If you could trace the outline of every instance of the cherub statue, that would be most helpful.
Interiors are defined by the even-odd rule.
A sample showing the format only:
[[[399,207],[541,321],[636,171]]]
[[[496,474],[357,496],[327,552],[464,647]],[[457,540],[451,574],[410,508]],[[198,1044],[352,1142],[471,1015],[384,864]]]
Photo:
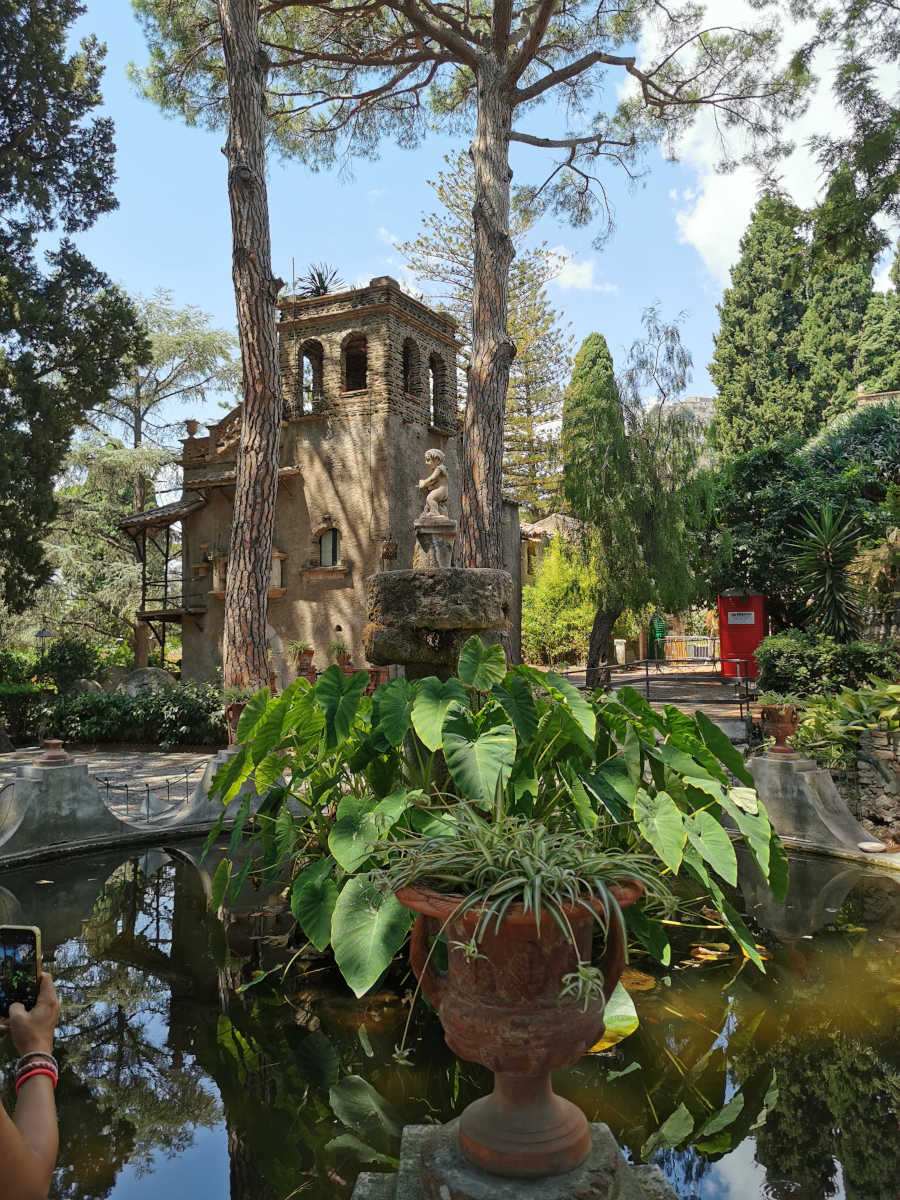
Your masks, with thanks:
[[[427,466],[433,467],[431,474],[427,478],[419,480],[418,488],[427,492],[422,516],[440,516],[447,517],[448,473],[444,463],[445,454],[439,449],[429,449],[424,455]]]

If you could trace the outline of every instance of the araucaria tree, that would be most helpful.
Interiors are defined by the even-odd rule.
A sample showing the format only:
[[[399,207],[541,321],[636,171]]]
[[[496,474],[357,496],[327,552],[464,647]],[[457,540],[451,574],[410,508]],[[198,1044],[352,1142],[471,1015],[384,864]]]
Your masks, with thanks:
[[[0,0],[0,40],[4,65],[0,71],[0,596],[12,611],[20,611],[50,572],[40,538],[55,509],[52,488],[76,424],[92,404],[115,388],[123,377],[122,364],[128,357],[140,361],[148,351],[132,303],[66,239],[46,255],[49,271],[43,272],[34,255],[35,239],[58,228],[66,235],[90,228],[99,215],[114,208],[114,146],[111,120],[91,115],[100,103],[103,49],[92,35],[73,48],[68,45],[72,23],[86,10],[77,0]]]
[[[595,613],[587,657],[587,686],[599,684],[613,626],[623,610],[655,603],[673,612],[687,605],[693,597],[689,519],[694,502],[693,483],[701,447],[696,423],[676,407],[687,380],[691,360],[680,344],[677,327],[663,325],[652,308],[645,315],[645,338],[633,345],[623,378],[617,381],[607,344],[601,334],[591,334],[579,349],[564,403],[562,433],[563,488],[569,512],[584,523],[580,548],[591,569]]]
[[[258,52],[242,76],[223,69],[222,40],[211,0],[133,0],[149,32],[152,58],[144,79],[147,90],[166,108],[180,111],[190,120],[219,125],[241,88],[242,103],[264,83],[268,97],[271,137],[278,148],[315,166],[331,164],[345,148],[362,155],[375,155],[380,137],[391,136],[411,147],[439,120],[446,128],[468,130],[475,177],[472,349],[464,430],[461,556],[467,566],[502,566],[501,490],[504,405],[515,346],[508,332],[508,274],[514,253],[510,235],[510,144],[516,142],[559,154],[532,198],[581,224],[588,223],[605,203],[601,168],[617,165],[633,172],[644,148],[662,139],[671,143],[702,107],[715,108],[721,126],[742,123],[760,140],[775,132],[780,118],[795,104],[805,75],[801,62],[776,75],[772,69],[779,43],[777,28],[703,27],[703,8],[693,3],[662,4],[657,0],[618,0],[614,3],[553,0],[434,3],[430,0],[272,0],[252,5]],[[528,119],[548,101],[559,106],[561,129],[535,131]],[[625,85],[612,112],[603,100],[616,95],[618,83]],[[239,0],[220,0],[220,9],[237,7]]]
[[[514,203],[511,211],[510,234],[516,254],[509,275],[509,330],[518,350],[511,367],[504,422],[503,488],[522,505],[523,514],[534,520],[551,512],[559,491],[558,431],[564,385],[571,366],[571,340],[546,294],[546,284],[561,271],[565,261],[544,246],[527,246],[527,238],[535,223],[535,214],[526,206]],[[460,369],[468,370],[472,341],[472,309],[474,285],[474,233],[471,214],[475,198],[475,181],[471,160],[462,152],[446,158],[447,167],[429,182],[443,208],[423,216],[422,231],[415,240],[398,247],[416,278],[456,319],[461,340]]]

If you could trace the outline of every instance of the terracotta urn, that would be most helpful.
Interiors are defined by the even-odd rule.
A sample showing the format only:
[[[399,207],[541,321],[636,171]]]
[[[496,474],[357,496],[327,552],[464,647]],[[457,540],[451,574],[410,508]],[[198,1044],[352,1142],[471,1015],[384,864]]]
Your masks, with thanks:
[[[460,1148],[468,1159],[486,1171],[503,1176],[530,1177],[559,1174],[574,1169],[587,1157],[591,1144],[589,1124],[579,1107],[553,1093],[550,1072],[573,1064],[603,1036],[605,1004],[621,976],[626,950],[617,921],[611,919],[605,949],[598,964],[603,972],[603,996],[585,1006],[573,997],[560,998],[563,977],[576,970],[576,950],[563,936],[549,912],[543,911],[539,936],[533,914],[513,905],[497,932],[491,924],[473,957],[464,948],[474,935],[479,916],[477,909],[454,917],[462,898],[411,887],[396,892],[400,902],[420,915],[412,928],[410,962],[423,990],[438,1012],[448,1047],[462,1059],[483,1064],[494,1072],[494,1093],[470,1104],[459,1117]],[[591,914],[578,906],[565,907],[581,959],[589,959],[596,923]],[[436,969],[429,957],[429,939],[444,929],[449,956],[446,972]],[[640,882],[628,881],[610,888],[622,907],[634,903],[644,891]]]
[[[302,672],[306,672],[310,669],[313,659],[315,653],[314,649],[309,649],[298,651],[295,656],[298,669]]]
[[[768,753],[775,754],[790,754],[795,752],[791,746],[787,744],[786,739],[795,733],[799,720],[799,711],[792,705],[764,705],[761,710],[763,729],[766,734],[775,738],[775,745],[770,748]]]
[[[226,705],[225,711],[228,741],[229,746],[237,744],[237,729],[240,717],[246,704],[246,701],[232,701]]]

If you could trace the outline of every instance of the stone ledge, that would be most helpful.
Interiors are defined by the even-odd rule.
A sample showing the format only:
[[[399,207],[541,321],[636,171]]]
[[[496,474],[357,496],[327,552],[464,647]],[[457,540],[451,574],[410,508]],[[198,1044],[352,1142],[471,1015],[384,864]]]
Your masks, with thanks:
[[[445,1126],[407,1126],[403,1132],[397,1175],[363,1173],[358,1179],[351,1200],[676,1200],[676,1195],[656,1166],[631,1166],[625,1160],[606,1124],[591,1124],[592,1148],[589,1157],[579,1168],[563,1175],[528,1180],[505,1178],[488,1174],[468,1162],[458,1149],[457,1120]]]

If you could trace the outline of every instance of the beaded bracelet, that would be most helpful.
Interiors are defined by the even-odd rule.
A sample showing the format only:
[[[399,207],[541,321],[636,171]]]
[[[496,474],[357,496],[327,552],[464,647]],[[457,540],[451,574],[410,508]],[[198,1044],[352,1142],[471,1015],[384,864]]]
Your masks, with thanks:
[[[28,1062],[38,1059],[51,1063],[56,1071],[59,1072],[59,1065],[52,1053],[41,1051],[33,1051],[25,1054],[18,1058],[14,1067],[14,1071],[18,1074]]]
[[[16,1078],[15,1093],[17,1097],[20,1089],[24,1082],[33,1077],[41,1075],[51,1078],[55,1090],[58,1083],[58,1075],[51,1068],[38,1066],[24,1072]]]

